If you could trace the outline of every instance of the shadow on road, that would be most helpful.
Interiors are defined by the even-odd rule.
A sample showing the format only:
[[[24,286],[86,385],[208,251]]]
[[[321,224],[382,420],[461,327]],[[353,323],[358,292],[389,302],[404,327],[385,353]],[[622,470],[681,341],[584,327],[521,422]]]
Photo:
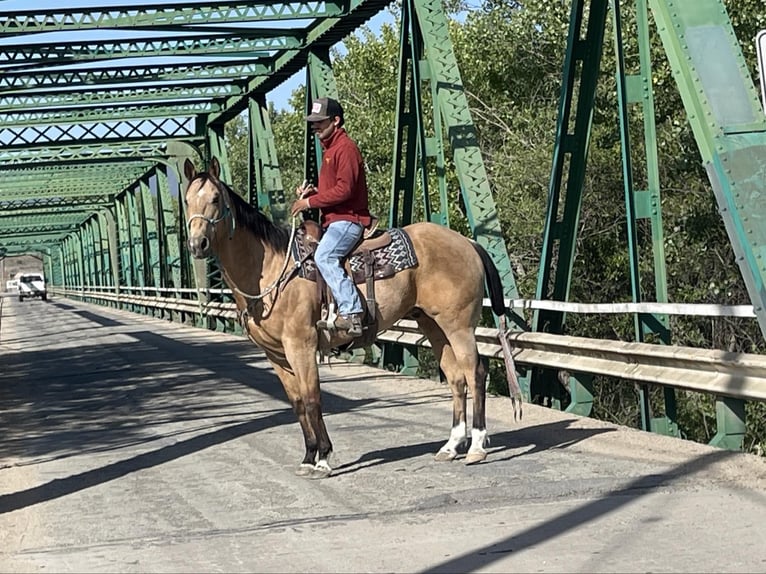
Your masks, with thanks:
[[[677,477],[690,475],[718,462],[739,455],[734,452],[721,450],[706,454],[690,462],[679,465],[664,473],[647,475],[637,478],[624,487],[613,490],[599,498],[563,514],[554,519],[528,529],[520,533],[447,561],[423,571],[423,574],[473,572],[488,568],[495,562],[510,554],[534,547],[552,540],[568,532],[574,531],[583,526],[634,502],[637,497],[645,495],[660,487],[670,485]]]

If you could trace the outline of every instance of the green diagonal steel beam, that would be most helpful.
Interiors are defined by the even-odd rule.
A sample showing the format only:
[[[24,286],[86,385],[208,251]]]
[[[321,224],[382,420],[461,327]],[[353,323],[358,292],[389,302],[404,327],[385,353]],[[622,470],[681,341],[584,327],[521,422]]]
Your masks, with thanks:
[[[346,0],[347,9],[335,17],[328,17],[307,28],[306,42],[313,49],[332,46],[390,4],[390,0]],[[212,124],[229,121],[248,107],[250,94],[267,92],[306,66],[309,49],[296,51],[283,51],[274,57],[272,65],[273,71],[267,76],[248,79],[245,96],[234,96],[227,98],[223,111],[218,114],[211,114],[208,121]]]
[[[730,240],[762,332],[766,337],[766,228],[763,224],[766,210],[766,123],[758,92],[752,79],[724,4],[721,0],[648,0],[664,47],[667,54]]]
[[[436,102],[443,118],[456,166],[462,194],[465,201],[468,222],[478,243],[482,244],[491,255],[500,272],[506,298],[514,299],[519,297],[509,256],[505,244],[489,182],[457,63],[450,40],[448,23],[440,0],[418,0],[414,4],[418,25],[423,35],[426,57],[431,73],[431,82],[435,83]],[[524,323],[522,317],[516,317],[517,327]]]

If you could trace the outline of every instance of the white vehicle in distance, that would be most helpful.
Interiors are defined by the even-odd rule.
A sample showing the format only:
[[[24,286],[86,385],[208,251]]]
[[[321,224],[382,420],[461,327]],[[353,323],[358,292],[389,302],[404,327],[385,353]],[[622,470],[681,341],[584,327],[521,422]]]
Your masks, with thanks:
[[[47,294],[46,285],[43,274],[38,272],[23,272],[16,275],[18,283],[18,293],[19,301],[22,301],[26,298],[31,298],[38,297],[45,301],[47,300]]]

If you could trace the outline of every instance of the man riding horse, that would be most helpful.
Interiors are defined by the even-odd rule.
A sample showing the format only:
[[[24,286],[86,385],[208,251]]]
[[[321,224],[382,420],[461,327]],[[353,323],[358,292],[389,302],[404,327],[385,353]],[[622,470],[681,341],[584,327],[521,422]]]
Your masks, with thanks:
[[[321,320],[316,324],[320,329],[344,329],[351,337],[359,337],[363,334],[362,321],[364,313],[359,292],[345,270],[342,261],[360,240],[365,229],[372,221],[368,207],[368,193],[363,160],[357,145],[348,135],[344,127],[344,113],[340,104],[332,98],[320,98],[313,101],[310,115],[306,117],[323,150],[323,159],[317,187],[309,184],[300,187],[295,191],[300,197],[293,203],[291,211],[293,216],[306,209],[317,208],[321,209],[321,225],[324,231],[315,253],[314,259],[318,269],[331,291],[337,305],[338,315],[333,324],[327,324],[327,320]]]

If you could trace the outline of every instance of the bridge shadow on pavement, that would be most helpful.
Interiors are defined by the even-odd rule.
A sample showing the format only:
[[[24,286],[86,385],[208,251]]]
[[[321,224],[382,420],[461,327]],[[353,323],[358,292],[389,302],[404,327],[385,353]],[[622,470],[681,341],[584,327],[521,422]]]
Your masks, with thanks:
[[[422,574],[438,574],[475,572],[488,568],[509,554],[516,553],[551,541],[562,535],[579,529],[586,525],[635,502],[637,498],[664,486],[670,486],[677,478],[691,475],[709,466],[726,459],[737,456],[734,452],[721,450],[708,453],[686,463],[678,465],[665,473],[645,475],[637,478],[625,486],[611,491],[553,519],[502,540],[480,548],[422,571]]]
[[[24,344],[20,352],[3,353],[0,374],[0,403],[3,413],[0,423],[0,467],[27,466],[68,457],[128,449],[146,449],[158,442],[164,446],[88,471],[52,481],[30,489],[0,496],[0,514],[85,489],[261,430],[298,423],[280,383],[261,351],[245,339],[220,342],[197,337],[189,341],[143,329],[140,315],[136,322],[124,322],[64,304],[53,304],[63,310],[61,333],[47,338],[52,342],[49,349],[44,337],[3,338],[2,344]],[[323,395],[335,411],[351,411],[370,403],[369,399],[351,400],[323,388]],[[253,390],[243,401],[242,386]],[[70,313],[79,318],[68,325]],[[28,341],[36,343],[28,350],[24,350]],[[283,406],[275,411],[275,401]]]

